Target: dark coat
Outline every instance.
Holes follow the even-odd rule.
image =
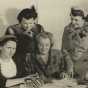
[[[15,35],[17,39],[17,48],[16,53],[14,57],[16,58],[15,61],[17,65],[18,70],[18,74],[19,76],[25,73],[24,65],[25,63],[26,54],[29,53],[33,53],[35,50],[35,36],[41,32],[44,31],[42,26],[39,24],[35,24],[35,26],[31,29],[32,33],[32,37],[29,31],[27,34],[23,28],[20,28],[22,27],[18,24],[10,26],[7,28],[7,29],[5,34],[8,35]]]
[[[88,62],[88,33],[87,29],[88,31],[88,26],[83,26],[83,27],[79,29],[79,32],[75,30],[74,31],[74,26],[71,25],[73,24],[69,24],[69,25],[65,27],[62,39],[62,51],[68,52],[67,53],[70,57],[74,65],[74,69],[75,75],[76,75],[82,78],[82,77],[88,70],[88,64],[87,66]],[[85,35],[84,33],[85,31]]]
[[[36,54],[32,55],[29,54],[26,59],[26,67],[25,65],[26,69],[25,67],[27,74],[32,73],[30,74],[39,73],[40,77],[45,81],[43,82],[48,82],[52,80],[52,79],[56,79],[60,78],[60,73],[63,71],[65,71],[63,63],[63,58],[61,52],[57,50],[53,49],[54,50],[50,50],[52,51],[50,52],[47,64],[44,63],[42,59],[37,59],[36,60],[37,56]]]

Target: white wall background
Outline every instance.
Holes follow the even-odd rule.
[[[70,18],[69,16],[70,12],[70,8],[73,6],[75,6],[84,10],[85,11],[85,15],[88,10],[88,0],[39,0],[38,4],[39,18],[39,22],[44,25],[45,29],[46,30],[47,30],[53,33],[55,38],[55,46],[53,47],[61,49],[59,48],[61,48],[61,44],[62,40],[61,42],[62,37],[63,29],[64,31],[64,26],[68,24],[69,22],[69,18]]]
[[[33,3],[35,5],[38,11],[39,15],[39,23],[40,23],[44,26],[45,30],[52,32],[54,34],[55,44],[54,48],[59,48],[60,50],[61,46],[61,42],[63,30],[64,30],[64,26],[68,24],[69,23],[69,19],[70,9],[72,6],[76,6],[81,8],[85,11],[85,15],[87,13],[88,9],[88,0],[0,0],[0,36],[2,36],[4,32],[4,28],[5,30],[7,26],[4,27],[4,25],[8,25],[17,23],[16,17],[20,10],[26,7],[30,7]]]
[[[4,33],[4,32],[8,25],[10,25],[18,23],[17,19],[15,18],[17,18],[17,14],[23,9],[26,8],[30,8],[32,4],[33,5],[34,4],[37,9],[37,2],[39,1],[35,0],[0,0],[0,35],[1,37]]]

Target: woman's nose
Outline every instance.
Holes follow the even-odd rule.
[[[10,53],[14,52],[13,51],[13,48],[10,48]]]
[[[47,46],[43,45],[43,49],[46,49],[46,47]]]
[[[76,23],[77,22],[73,20],[73,24],[75,25]]]
[[[10,47],[10,52],[11,54],[12,50]]]

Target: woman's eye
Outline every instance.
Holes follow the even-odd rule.
[[[15,50],[17,48],[12,48]]]
[[[31,24],[33,23],[28,23]]]
[[[6,47],[9,49],[10,49],[10,47]]]

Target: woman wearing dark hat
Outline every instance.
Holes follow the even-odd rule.
[[[18,15],[17,17],[18,23],[19,24],[12,25],[8,27],[5,34],[8,35],[8,34],[11,35],[15,35],[17,38],[18,42],[17,51],[15,55],[17,59],[18,58],[16,62],[18,63],[16,64],[21,66],[17,66],[20,68],[18,68],[19,70],[18,74],[19,76],[23,76],[25,72],[24,66],[26,54],[29,53],[33,53],[34,51],[35,44],[34,41],[34,37],[38,34],[43,31],[43,29],[41,25],[36,23],[36,18],[37,20],[38,15],[36,11],[34,6],[30,7],[32,8],[26,8],[21,11]],[[22,59],[19,59],[20,58]]]
[[[73,61],[77,59],[76,57],[74,58],[72,58],[76,55],[73,55],[75,51],[76,47],[78,47],[80,43],[79,42],[81,38],[81,35],[80,34],[83,29],[84,31],[84,24],[85,22],[84,17],[84,13],[81,9],[71,8],[71,14],[70,12],[71,22],[64,28],[64,32],[62,38],[62,52],[66,55],[64,56],[68,55],[70,57],[68,59],[70,60],[69,67],[72,69],[68,70],[69,74],[73,74],[74,73],[73,68]],[[76,52],[75,54],[77,54]]]
[[[73,47],[72,42],[73,37],[74,39],[75,34],[81,30],[82,30],[82,26],[83,27],[85,22],[84,17],[84,12],[83,11],[79,9],[71,8],[71,12],[70,15],[71,21],[64,29],[64,31],[62,39],[62,50],[64,50],[64,49],[69,52],[71,51]]]
[[[86,79],[85,74],[86,76],[86,71],[88,71],[88,64],[87,66],[88,62],[88,30],[87,32],[88,28],[88,25],[85,25],[85,22],[87,22],[87,18],[84,18],[84,12],[82,10],[78,9],[76,9],[72,8],[71,11],[71,23],[67,26],[66,26],[63,34],[62,43],[62,51],[64,52],[68,52],[69,57],[71,57],[68,59],[71,59],[73,64],[75,64],[71,67],[73,67],[72,70],[73,68],[74,77],[78,78],[78,79],[82,80]]]
[[[5,86],[6,80],[12,78],[16,76],[17,72],[16,64],[14,63],[13,58],[14,55],[16,51],[16,38],[14,36],[10,35],[5,35],[7,36],[2,36],[4,37],[0,38],[0,88],[4,88]]]

